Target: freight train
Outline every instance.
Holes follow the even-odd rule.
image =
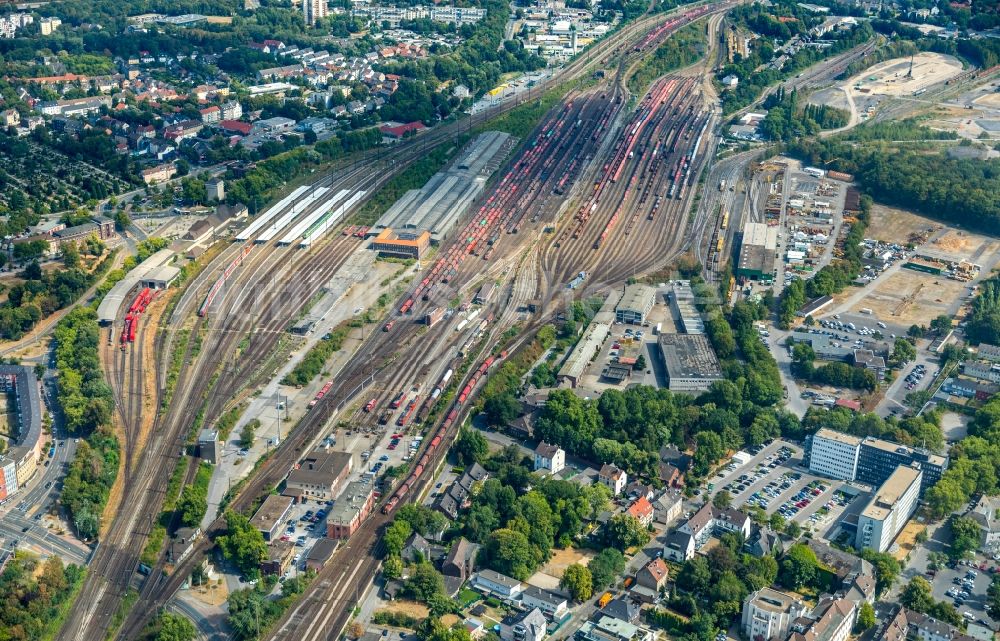
[[[438,448],[444,440],[449,430],[454,424],[457,419],[461,405],[467,400],[475,386],[495,362],[506,357],[506,352],[502,352],[497,357],[489,356],[477,369],[455,403],[441,426],[430,441],[410,475],[395,491],[380,511],[384,514],[390,514],[400,502],[417,483],[425,470],[430,464]],[[451,374],[450,369],[441,383],[446,383]]]

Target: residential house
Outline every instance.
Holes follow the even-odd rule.
[[[658,475],[660,480],[665,486],[675,488],[683,487],[684,483],[684,473],[672,464],[661,461],[658,465]]]
[[[667,538],[664,545],[664,558],[677,563],[682,563],[687,560],[692,559],[696,551],[695,538],[688,532],[677,530],[670,534]]]
[[[499,634],[501,641],[542,641],[546,634],[547,622],[540,608],[533,608],[528,610],[510,615],[501,621]]]
[[[611,600],[602,608],[595,613],[594,618],[599,620],[601,617],[606,616],[633,624],[638,624],[642,610],[637,602],[627,598],[620,597]]]
[[[548,617],[556,620],[561,619],[568,609],[568,601],[567,597],[552,591],[543,589],[536,586],[530,586],[521,593],[521,601],[523,606],[529,608],[538,608]]]
[[[15,109],[7,109],[0,113],[0,120],[4,127],[15,127],[19,125],[21,121],[20,113]]]
[[[965,515],[972,519],[980,526],[980,549],[995,548],[1000,541],[1000,500],[996,497],[983,497],[972,510]]]
[[[450,519],[454,520],[458,517],[459,511],[468,505],[470,495],[473,484],[486,479],[489,475],[484,468],[478,464],[474,463],[450,486],[447,492],[442,492],[435,501],[433,507],[441,512]]]
[[[751,521],[747,515],[732,508],[721,510],[714,507],[711,503],[707,503],[685,523],[680,526],[679,530],[691,534],[695,540],[696,548],[703,546],[711,536],[728,531],[740,533],[744,539],[749,538]]]
[[[840,583],[839,590],[856,600],[861,599],[874,604],[875,574],[871,563],[855,555],[833,547],[814,538],[808,540],[806,544],[812,549],[820,563],[832,571]]]
[[[654,501],[654,507],[658,522],[668,525],[681,516],[683,509],[683,496],[674,490],[666,492]]]
[[[622,493],[627,484],[627,476],[626,472],[611,464],[604,464],[599,472],[598,481],[611,490],[613,496],[617,496]]]
[[[473,573],[475,559],[479,546],[460,536],[452,545],[441,565],[441,571],[445,578],[446,584],[451,588],[448,593],[455,593]]]
[[[400,555],[403,560],[411,562],[425,561],[429,561],[431,557],[431,551],[429,542],[422,536],[418,533],[414,532],[409,537],[401,550]]]
[[[574,636],[579,641],[653,641],[654,635],[651,629],[610,617],[605,616],[596,621],[587,621]]]
[[[634,480],[629,483],[625,490],[625,496],[629,499],[634,501],[641,497],[645,497],[647,500],[652,501],[656,491],[654,487],[639,480]]]
[[[243,114],[243,110],[241,104],[235,100],[224,103],[221,107],[221,118],[224,120],[239,120]]]
[[[534,471],[544,470],[551,474],[556,474],[565,468],[565,451],[558,446],[546,443],[542,440],[536,448],[534,452]]]
[[[296,546],[293,541],[285,540],[277,540],[271,542],[267,549],[267,555],[260,565],[261,573],[267,575],[280,575],[285,573],[290,567],[292,560],[296,553]]]
[[[784,551],[784,544],[780,536],[772,530],[766,527],[756,527],[749,538],[746,539],[743,547],[743,551],[756,557],[771,556],[778,557],[782,555]]]
[[[522,585],[520,581],[489,569],[485,569],[477,572],[472,580],[473,587],[488,594],[492,594],[503,598],[510,599],[515,597],[522,592]]]
[[[222,118],[221,115],[221,111],[220,107],[214,105],[209,107],[199,110],[201,121],[207,124],[212,124],[220,122]]]
[[[832,597],[827,595],[820,598],[820,602],[809,615],[803,616],[793,621],[788,641],[847,641],[853,627],[858,609],[858,604],[844,597]]]
[[[156,166],[142,171],[142,176],[145,184],[149,185],[167,181],[176,174],[176,167],[171,163]]]
[[[657,558],[652,560],[648,563],[636,573],[636,584],[647,588],[651,590],[655,593],[659,593],[665,588],[668,578],[668,567],[662,558]]]
[[[798,596],[778,591],[769,587],[764,587],[747,596],[743,604],[741,626],[745,638],[761,641],[777,640],[782,641],[786,638],[793,622],[806,614],[808,610],[806,605]]]
[[[636,500],[627,508],[625,513],[637,519],[643,526],[648,527],[652,524],[654,512],[652,505],[645,496],[641,496]]]

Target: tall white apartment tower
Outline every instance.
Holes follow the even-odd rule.
[[[310,26],[315,25],[318,20],[327,17],[329,12],[328,9],[327,0],[303,0],[303,12],[305,24]]]

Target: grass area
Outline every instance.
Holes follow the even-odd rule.
[[[245,405],[241,403],[225,412],[218,421],[215,426],[219,433],[219,441],[226,442],[240,416],[245,408]]]

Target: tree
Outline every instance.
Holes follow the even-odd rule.
[[[403,565],[402,559],[396,555],[390,555],[384,559],[382,567],[382,573],[384,578],[388,580],[397,579],[402,575]]]
[[[395,518],[400,521],[405,521],[417,532],[426,537],[436,537],[447,528],[448,522],[444,515],[428,506],[411,503],[403,506],[397,510]]]
[[[874,610],[871,604],[867,602],[863,602],[858,614],[855,626],[855,633],[860,633],[873,627],[876,623],[876,619]]]
[[[493,395],[486,399],[484,406],[484,412],[488,422],[491,426],[498,427],[503,427],[515,421],[520,414],[520,405],[512,393],[506,391],[502,393]]]
[[[255,432],[260,423],[259,419],[253,419],[245,424],[240,433],[240,446],[243,448],[248,448],[252,446],[255,438]]]
[[[721,490],[714,495],[712,502],[713,502],[713,506],[721,510],[729,508],[732,503],[732,497],[728,491],[724,490]]]
[[[613,516],[604,527],[606,543],[610,546],[623,551],[629,548],[643,546],[649,541],[650,535],[644,526],[633,516],[624,513]]]
[[[462,427],[457,438],[452,450],[455,454],[458,461],[464,465],[468,465],[474,462],[479,463],[483,463],[489,453],[489,447],[486,439],[479,431],[466,427]]]
[[[952,326],[952,320],[950,316],[946,315],[939,315],[930,322],[930,328],[936,331],[940,334],[943,334],[950,330]]]
[[[251,525],[248,518],[236,512],[229,511],[225,514],[227,526],[226,533],[217,538],[217,543],[224,557],[233,564],[248,577],[255,578],[259,575],[259,565],[267,557],[267,545],[260,531]]]
[[[920,576],[916,576],[904,587],[900,594],[899,599],[900,603],[905,606],[916,611],[926,613],[934,603],[931,586],[927,580]]]
[[[408,539],[412,533],[412,527],[408,521],[397,518],[386,529],[383,535],[382,540],[387,556],[395,555],[399,556]]]
[[[895,339],[893,350],[890,359],[899,366],[912,361],[916,356],[915,346],[905,337],[899,337]]]
[[[541,559],[523,533],[512,529],[503,528],[494,531],[487,539],[483,549],[485,565],[499,572],[520,580],[525,580],[533,571]]]
[[[874,567],[877,583],[877,592],[882,593],[891,586],[902,570],[903,566],[897,559],[888,553],[878,552],[869,548],[863,549],[860,556],[871,563]]]
[[[162,612],[153,624],[154,628],[158,628],[153,641],[193,641],[197,636],[197,632],[195,627],[191,621],[185,617],[168,612]]]
[[[579,602],[587,601],[593,595],[593,585],[592,574],[585,566],[578,564],[571,564],[566,569],[560,581],[560,586],[568,591],[573,599]]]
[[[177,510],[180,515],[183,525],[190,527],[194,527],[200,524],[207,511],[207,495],[203,490],[193,485],[187,485],[182,490],[180,498],[177,505]]]
[[[816,579],[819,562],[813,550],[804,544],[795,544],[788,551],[782,561],[781,568],[781,581],[787,587],[794,589],[811,584]]]
[[[950,520],[949,525],[952,536],[952,541],[950,551],[952,558],[957,559],[965,558],[971,552],[975,551],[979,547],[980,533],[980,529],[978,523],[970,517],[954,515]]]
[[[426,603],[436,595],[444,595],[444,582],[443,577],[430,562],[424,562],[417,565],[411,572],[410,576],[404,584],[404,590],[413,599],[420,602]]]
[[[635,363],[633,369],[637,371],[641,371],[645,369],[647,364],[644,354],[640,354],[637,358]]]
[[[73,269],[80,266],[80,255],[79,250],[75,242],[68,242],[61,245],[60,248],[64,265],[68,269]]]
[[[786,520],[782,514],[776,512],[770,515],[768,524],[771,529],[777,532],[782,532],[786,525]]]
[[[624,570],[626,565],[624,557],[619,550],[612,548],[605,548],[594,557],[590,562],[587,567],[592,576],[592,586],[595,591],[600,591],[611,585],[615,580]]]
[[[789,521],[785,526],[784,531],[785,534],[794,540],[799,538],[801,534],[802,528],[797,522],[793,521]]]
[[[695,440],[697,448],[693,458],[693,465],[695,474],[699,476],[705,476],[709,470],[725,453],[721,439],[718,434],[712,432],[702,431],[695,434]]]
[[[991,580],[991,583],[988,589],[986,602],[988,614],[995,619],[1000,615],[1000,574],[994,574]]]

